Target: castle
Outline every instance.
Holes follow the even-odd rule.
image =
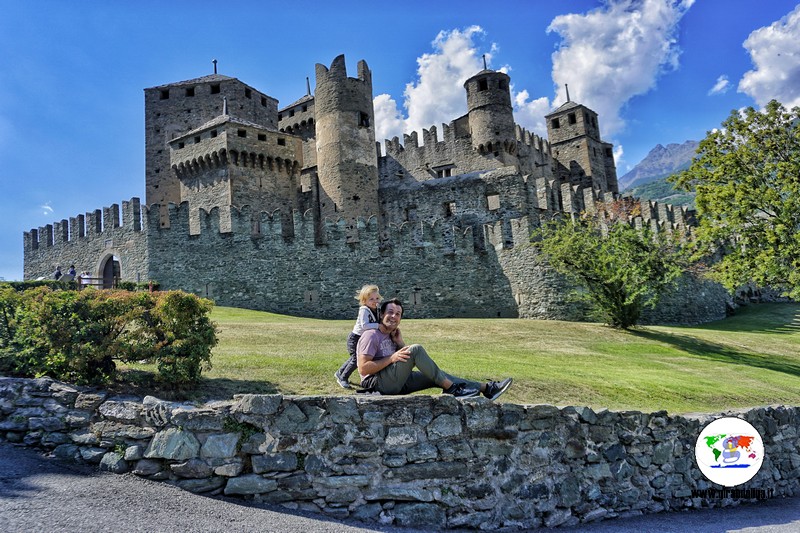
[[[218,74],[145,89],[146,203],[136,198],[117,204],[24,233],[24,278],[48,277],[56,264],[73,264],[112,285],[116,279],[135,281],[157,280],[163,289],[184,289],[227,305],[305,316],[349,319],[354,313],[353,293],[365,282],[377,283],[385,294],[401,297],[414,317],[495,317],[578,318],[581,312],[569,300],[563,279],[550,269],[527,243],[539,221],[556,213],[592,212],[597,201],[619,197],[612,144],[602,141],[596,112],[569,100],[546,117],[548,139],[541,138],[514,123],[508,74],[486,68],[464,82],[468,113],[438,128],[416,132],[376,144],[371,72],[364,60],[358,63],[356,78],[347,76],[344,56],[338,56],[329,67],[317,63],[315,91],[280,109],[277,100],[236,79]],[[695,322],[724,317],[725,305],[719,288],[693,279],[655,314],[658,321]],[[688,213],[682,208],[642,201],[641,217],[634,222],[667,231],[686,228]]]

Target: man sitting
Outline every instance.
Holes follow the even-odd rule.
[[[421,345],[406,346],[399,329],[403,311],[402,303],[396,298],[382,302],[380,310],[381,321],[378,329],[366,330],[357,344],[357,362],[362,388],[388,395],[407,394],[433,387],[439,387],[446,393],[460,398],[477,396],[481,393],[491,400],[495,400],[506,391],[512,382],[511,377],[499,382],[477,383],[450,376],[440,370]],[[420,371],[412,371],[415,366]]]

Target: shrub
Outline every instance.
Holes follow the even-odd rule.
[[[97,384],[110,381],[115,377],[116,361],[151,361],[157,363],[162,381],[171,385],[181,385],[197,381],[203,369],[210,368],[210,352],[217,342],[215,328],[207,316],[212,306],[211,302],[179,291],[160,293],[117,291],[54,291],[47,287],[38,287],[18,294],[11,288],[0,290],[0,370],[25,375],[47,375],[72,382]]]

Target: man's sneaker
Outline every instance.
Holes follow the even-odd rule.
[[[337,382],[342,388],[348,389],[352,388],[348,380],[342,378],[337,371],[333,374]]]
[[[501,396],[510,386],[512,383],[512,378],[508,378],[499,382],[491,381],[487,382],[486,387],[483,393],[485,397],[491,400],[495,400]]]
[[[448,389],[444,389],[442,393],[452,395],[457,398],[462,398],[475,397],[480,395],[480,391],[478,388],[472,387],[464,383],[453,383]]]

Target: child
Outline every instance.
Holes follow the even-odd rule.
[[[343,388],[350,388],[349,377],[357,367],[357,359],[356,348],[359,340],[365,329],[377,329],[379,325],[377,308],[382,298],[377,285],[364,285],[355,297],[359,301],[360,306],[355,326],[348,337],[347,344],[349,355],[348,359],[334,375],[339,385]]]

